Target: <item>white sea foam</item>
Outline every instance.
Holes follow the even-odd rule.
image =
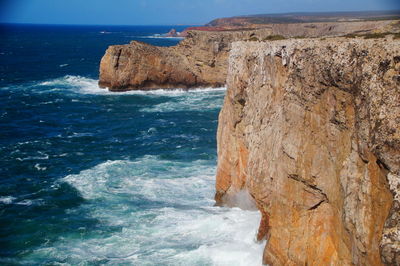
[[[63,77],[47,81],[41,82],[37,85],[49,87],[53,90],[61,90],[61,88],[71,89],[78,93],[86,94],[105,95],[112,95],[116,96],[121,95],[155,95],[168,96],[172,97],[192,94],[195,93],[220,92],[223,92],[227,89],[223,88],[202,88],[187,90],[179,88],[175,89],[167,89],[145,90],[138,90],[122,92],[111,92],[107,89],[98,87],[98,80],[88,78],[79,76],[68,75]]]
[[[21,201],[20,201],[15,204],[19,205],[30,206],[34,203],[34,201],[26,199]]]
[[[73,89],[77,92],[85,93],[90,94],[100,94],[105,90],[98,87],[98,81],[96,80],[84,77],[68,75],[63,77],[55,79],[42,82],[37,85],[49,87],[53,90],[68,89]],[[43,91],[42,89],[43,93],[49,90]]]
[[[69,211],[72,216],[84,213],[100,222],[94,233],[89,237],[82,238],[66,234],[57,243],[39,248],[29,255],[29,259],[45,258],[71,264],[103,262],[101,264],[121,265],[261,265],[263,245],[254,241],[260,216],[258,212],[224,208],[213,207],[214,179],[215,167],[206,161],[181,162],[162,160],[156,156],[146,156],[133,161],[108,161],[74,175],[67,176],[59,182],[65,182],[76,188],[88,203]],[[109,234],[100,231],[115,227],[120,228]],[[86,230],[83,226],[82,233]]]
[[[79,133],[73,132],[73,135],[66,137],[69,138],[76,138],[85,137],[89,137],[95,135],[92,133]]]
[[[162,39],[179,40],[183,40],[186,38],[184,37],[171,37],[159,35],[152,35],[148,36],[132,36],[136,38],[154,39]]]
[[[38,163],[37,163],[33,166],[39,171],[43,171],[47,170],[47,167],[42,166]]]
[[[186,91],[185,92],[179,91],[173,91],[171,95],[175,97],[174,101],[169,101],[158,104],[154,106],[143,108],[142,111],[147,112],[162,112],[185,111],[200,111],[209,110],[220,109],[222,105],[223,97],[221,97],[225,94],[226,88],[209,88],[207,89],[201,89]]]
[[[1,197],[0,198],[0,203],[5,204],[12,204],[16,198],[12,196],[3,196]]]
[[[42,199],[28,200],[30,199],[23,199],[19,201],[18,201],[16,197],[10,196],[2,196],[4,197],[0,197],[0,204],[10,205],[11,204],[27,206],[36,205],[40,205],[44,202],[43,201]]]
[[[17,157],[16,160],[20,161],[35,160],[48,160],[49,158],[50,157],[46,154],[43,156],[30,156],[23,158],[21,158]]]

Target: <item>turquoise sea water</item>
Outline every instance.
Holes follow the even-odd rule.
[[[168,32],[171,26],[137,27],[0,25],[0,265],[260,265],[263,245],[254,242],[259,216],[257,212],[215,207],[213,201],[216,164],[216,133],[218,113],[222,105],[225,89],[202,89],[185,92],[181,90],[164,91],[112,93],[97,87],[99,61],[108,45],[127,43],[134,39],[165,46],[174,45],[180,40],[153,38],[155,34]]]

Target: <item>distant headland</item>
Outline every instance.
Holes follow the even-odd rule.
[[[242,16],[238,16],[223,18],[219,18],[211,21],[203,26],[193,27],[189,27],[182,32],[178,32],[174,29],[167,33],[166,36],[171,37],[186,37],[188,31],[194,30],[205,31],[218,31],[241,30],[252,30],[262,28],[272,24],[306,23],[337,22],[353,22],[391,20],[396,20],[400,19],[400,10],[396,11],[369,11],[347,12],[300,12],[276,14],[262,14]]]

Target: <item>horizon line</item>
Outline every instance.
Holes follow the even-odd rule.
[[[0,20],[0,25],[4,25],[8,24],[9,25],[27,25],[48,26],[202,26],[206,24],[79,24],[71,23],[73,24],[61,23],[42,23],[22,22],[1,22]]]
[[[205,23],[181,23],[173,24],[169,23],[165,24],[102,24],[90,23],[86,24],[76,23],[46,23],[24,22],[10,22],[0,21],[0,24],[10,24],[27,25],[60,26],[203,26],[211,21],[222,18],[231,18],[240,17],[257,16],[280,15],[311,14],[324,14],[347,13],[366,13],[381,12],[385,12],[394,13],[400,15],[400,9],[384,9],[386,10],[380,9],[382,10],[368,10],[364,11],[360,10],[346,11],[301,11],[287,12],[269,13],[247,14],[228,16],[217,17]]]

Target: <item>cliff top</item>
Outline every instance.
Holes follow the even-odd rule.
[[[263,14],[243,16],[239,16],[224,18],[219,18],[210,22],[205,26],[218,27],[226,27],[241,28],[245,27],[258,28],[268,24],[277,24],[300,23],[332,22],[343,22],[366,21],[395,20],[400,18],[400,11],[369,11],[367,12],[324,12],[312,13],[308,12],[296,13],[272,14]]]
[[[207,27],[193,27],[185,30],[185,37],[189,37],[200,34],[209,37],[217,35],[240,35],[254,37],[249,39],[258,40],[273,40],[270,36],[280,37],[280,39],[287,38],[321,37],[332,36],[339,36],[354,37],[358,36],[368,38],[376,38],[383,37],[391,33],[400,33],[400,18],[396,20],[364,21],[342,22],[320,22],[298,23],[291,23],[265,24],[263,27],[251,28],[251,25],[245,28],[237,26],[231,27],[218,26],[218,27],[211,26]]]

